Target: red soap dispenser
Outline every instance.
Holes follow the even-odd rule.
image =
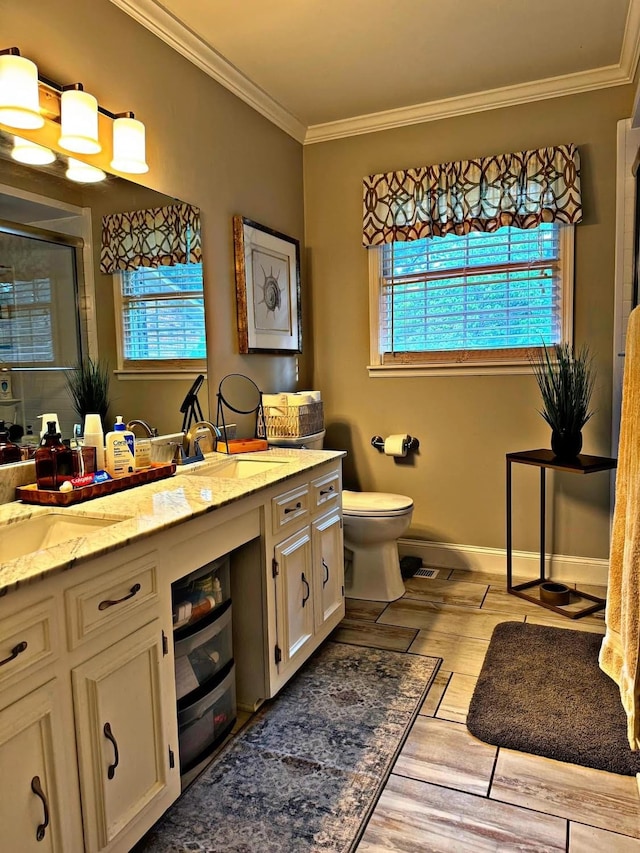
[[[62,443],[61,434],[56,432],[56,421],[48,421],[47,426],[47,431],[43,437],[35,454],[36,481],[39,489],[58,491],[61,484],[74,476],[73,469],[73,455],[71,449]]]
[[[15,444],[10,440],[8,430],[6,429],[4,420],[0,420],[0,465],[7,463],[17,462],[21,461],[21,452],[19,446]]]

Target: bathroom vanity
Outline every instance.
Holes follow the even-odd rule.
[[[128,851],[181,793],[173,648],[171,583],[228,553],[233,604],[233,650],[238,707],[251,710],[274,696],[345,615],[341,504],[341,452],[280,449],[236,458],[218,456],[179,471],[173,478],[61,510],[10,503],[0,508],[0,684],[0,822],[7,851]],[[47,547],[47,537],[65,524],[73,537]],[[21,543],[11,552],[11,527]],[[5,562],[4,546],[14,558]],[[63,517],[50,524],[52,512]]]

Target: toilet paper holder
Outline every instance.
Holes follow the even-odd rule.
[[[403,442],[403,448],[405,452],[416,451],[419,449],[419,440],[418,438],[407,435],[407,438]],[[380,453],[384,452],[384,437],[377,435],[371,438],[371,445],[376,448]]]

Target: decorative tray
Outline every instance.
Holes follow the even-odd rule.
[[[104,496],[168,477],[174,474],[177,465],[172,464],[154,464],[149,468],[142,469],[132,474],[101,483],[89,485],[66,492],[38,489],[36,484],[16,487],[16,498],[26,503],[62,507]]]

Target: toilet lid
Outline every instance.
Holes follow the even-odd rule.
[[[413,501],[409,496],[378,492],[358,492],[343,490],[342,495],[343,512],[350,515],[365,516],[384,516],[401,514],[413,508]]]

